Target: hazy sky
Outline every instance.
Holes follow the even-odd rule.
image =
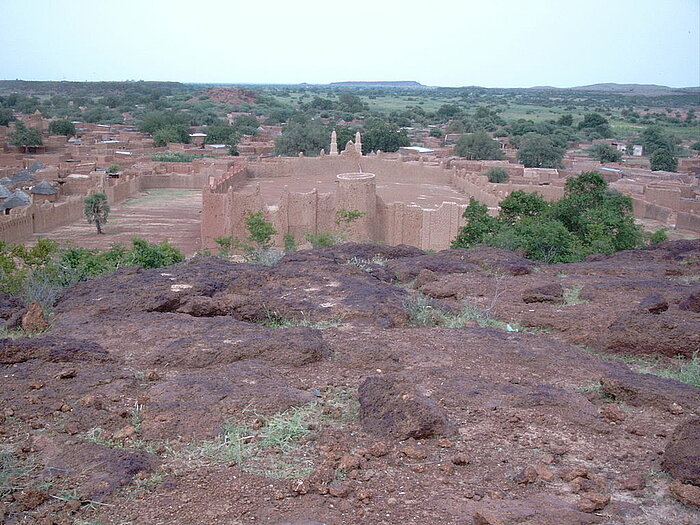
[[[700,0],[370,0],[200,0],[0,0],[0,78],[35,80],[167,80],[189,82],[250,83],[324,83],[347,80],[415,80],[428,85],[454,86],[521,87],[544,85],[567,87],[603,82],[663,84],[676,87],[700,85]]]

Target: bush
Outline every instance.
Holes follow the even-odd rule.
[[[458,235],[451,243],[451,248],[468,248],[483,242],[485,238],[495,233],[498,228],[498,220],[488,214],[488,209],[486,205],[482,205],[471,196],[469,204],[463,213],[463,217],[467,219],[467,223],[460,231]]]
[[[155,154],[151,156],[151,160],[158,162],[192,162],[194,159],[202,157],[198,155],[187,154],[180,152],[164,152],[159,154]]]
[[[495,167],[487,170],[485,174],[491,183],[506,183],[509,179],[509,173],[505,168]]]
[[[512,250],[521,250],[526,257],[550,263],[558,263],[579,261],[591,253],[612,253],[616,251],[635,248],[642,245],[643,237],[639,228],[634,222],[631,199],[609,189],[601,175],[596,172],[588,172],[567,180],[564,197],[555,203],[546,203],[539,194],[520,191],[513,192],[500,203],[501,208],[498,218],[490,217],[486,206],[480,204],[472,198],[463,215],[467,222],[452,243],[452,248],[468,248],[480,243]]]
[[[108,174],[115,174],[119,172],[120,166],[116,164],[113,164],[109,166],[107,170],[106,170]]]
[[[317,233],[307,233],[305,236],[306,241],[310,243],[313,248],[332,246],[338,244],[340,241],[337,236],[333,233],[329,231],[320,231]]]
[[[664,148],[657,148],[651,156],[650,161],[652,171],[663,171],[676,172],[678,163],[672,152],[668,149]]]
[[[50,134],[58,135],[73,136],[77,133],[74,125],[71,121],[67,120],[57,120],[49,123],[48,130]]]
[[[667,229],[665,228],[661,228],[656,231],[650,235],[649,239],[649,243],[652,245],[660,243],[668,240]]]
[[[266,249],[272,246],[271,237],[278,233],[271,222],[265,220],[262,211],[250,213],[244,221],[249,232],[249,240],[255,243],[262,249]]]
[[[472,160],[500,160],[504,158],[504,154],[500,148],[500,143],[494,140],[484,131],[478,131],[474,133],[463,135],[454,147],[454,154]]]
[[[146,268],[156,268],[184,261],[184,255],[166,241],[159,244],[152,244],[140,238],[133,238],[131,250],[118,243],[107,250],[90,249],[73,247],[61,250],[56,242],[45,239],[39,239],[36,245],[30,248],[23,245],[15,245],[11,247],[0,241],[0,292],[23,297],[27,302],[38,301],[46,311],[50,309],[61,289],[77,282],[90,279],[113,271],[125,265],[140,265]]]
[[[612,162],[619,162],[622,158],[622,153],[615,148],[610,145],[606,144],[596,144],[592,150],[592,156],[598,160],[603,163]]]
[[[443,135],[442,131],[438,128],[431,128],[430,133],[429,131],[429,136],[437,138],[441,138],[444,136]]]

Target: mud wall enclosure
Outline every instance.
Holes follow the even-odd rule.
[[[306,234],[338,230],[335,220],[337,211],[342,209],[362,211],[364,215],[349,227],[348,238],[357,241],[375,241],[391,245],[408,244],[424,249],[440,250],[447,248],[465,222],[462,216],[470,197],[474,197],[496,213],[499,201],[514,190],[537,191],[550,201],[563,196],[563,179],[546,186],[538,185],[515,176],[516,182],[498,185],[489,183],[486,177],[478,173],[479,166],[460,166],[443,163],[406,162],[397,157],[383,154],[367,156],[341,154],[336,156],[260,159],[251,160],[241,169],[232,170],[224,176],[213,179],[203,192],[202,247],[215,248],[214,238],[228,236],[243,238],[247,236],[244,220],[249,213],[261,210],[278,231],[275,241],[281,246],[283,234],[292,234],[299,242]]]

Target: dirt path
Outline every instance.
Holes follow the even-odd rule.
[[[201,191],[194,190],[157,189],[141,192],[118,205],[112,207],[108,222],[104,228],[105,235],[96,235],[95,227],[82,220],[59,228],[51,232],[34,235],[34,239],[41,237],[55,240],[61,243],[90,248],[108,248],[114,243],[129,244],[131,239],[136,236],[144,238],[151,242],[159,242],[166,239],[189,256],[200,248],[201,198]]]

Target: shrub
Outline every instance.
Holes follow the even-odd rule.
[[[249,232],[249,240],[257,244],[262,249],[267,249],[272,245],[271,238],[274,235],[278,233],[271,222],[265,220],[262,210],[249,214],[244,221]]]
[[[653,171],[664,171],[675,172],[677,169],[677,160],[669,149],[661,147],[655,150],[650,159],[651,169]]]
[[[650,235],[649,240],[651,245],[660,243],[668,240],[667,229],[665,228],[661,228],[656,231]]]
[[[467,223],[460,231],[458,235],[452,242],[451,248],[467,248],[483,242],[486,237],[496,232],[498,228],[498,223],[497,219],[489,215],[487,206],[481,204],[472,197],[470,197],[469,204],[463,213],[463,217],[467,219]]]
[[[73,136],[77,133],[74,125],[71,121],[67,120],[57,120],[49,123],[48,130],[50,134],[58,135]]]
[[[592,156],[598,160],[603,163],[612,162],[619,162],[622,158],[622,153],[615,148],[610,145],[606,144],[596,144],[593,148],[592,152]]]
[[[297,250],[296,241],[294,235],[291,233],[287,233],[283,235],[284,247],[284,252],[293,252]]]
[[[506,183],[509,179],[509,175],[508,171],[504,168],[498,167],[488,169],[485,174],[491,183]]]
[[[152,155],[151,160],[158,162],[191,162],[195,159],[201,157],[197,155],[187,154],[180,152],[162,152],[164,153],[156,154]]]
[[[489,217],[487,207],[472,199],[462,215],[467,221],[451,244],[453,248],[468,248],[480,243],[512,250],[521,250],[526,257],[550,263],[558,263],[579,261],[590,253],[612,253],[619,250],[631,249],[642,245],[643,237],[640,229],[634,222],[631,199],[607,188],[607,184],[598,172],[588,172],[567,180],[565,188],[565,196],[557,202],[547,203],[538,194],[518,191],[512,193],[500,203],[501,208],[498,218]]]
[[[333,233],[329,231],[320,231],[316,233],[307,233],[305,236],[306,241],[310,243],[313,248],[332,246],[339,243],[340,241],[337,236]]]
[[[119,172],[120,166],[116,164],[111,164],[106,171],[110,174],[115,174]]]
[[[167,266],[184,261],[184,255],[176,248],[169,244],[166,239],[159,244],[152,244],[140,238],[134,238],[132,241],[133,248],[126,259],[127,264],[134,265],[139,265],[149,269]]]

